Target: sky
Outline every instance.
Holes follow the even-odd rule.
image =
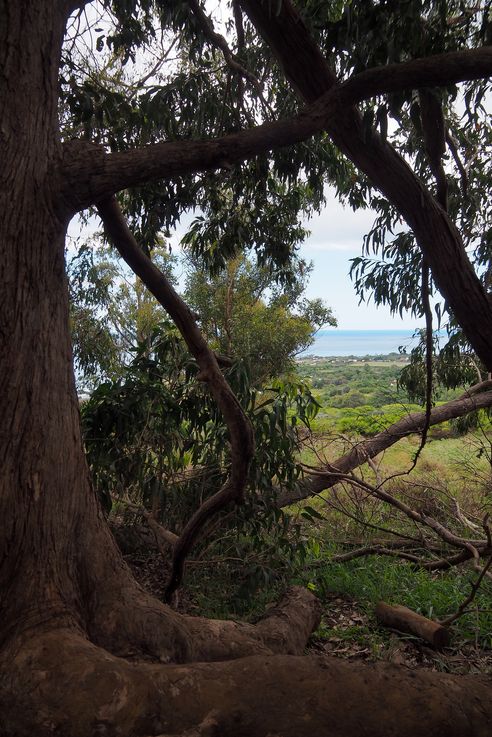
[[[360,304],[349,276],[350,260],[361,255],[362,249],[363,237],[371,228],[375,214],[369,210],[353,212],[350,207],[344,208],[329,190],[326,194],[327,202],[324,210],[307,221],[304,225],[311,233],[300,249],[300,254],[305,260],[313,262],[313,269],[306,294],[309,299],[320,298],[332,309],[338,323],[337,328],[345,330],[413,330],[424,325],[423,320],[414,318],[409,313],[402,319],[391,315],[387,307],[378,308],[372,302]],[[179,242],[192,219],[192,215],[184,217],[171,238],[171,245],[174,252],[179,251]]]
[[[404,319],[392,316],[386,307],[376,307],[371,301],[360,304],[349,276],[350,260],[362,254],[363,236],[370,230],[375,216],[371,210],[353,212],[350,207],[344,208],[332,194],[328,192],[326,208],[306,223],[311,233],[301,248],[300,254],[307,260],[313,262],[314,266],[307,292],[309,298],[321,297],[332,309],[338,322],[338,328],[348,330],[359,330],[412,329],[423,326],[423,321],[415,318],[408,313]]]

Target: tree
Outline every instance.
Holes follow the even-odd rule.
[[[278,376],[292,368],[292,360],[295,355],[308,347],[313,341],[313,333],[325,324],[336,324],[331,312],[320,300],[307,300],[302,298],[310,268],[305,262],[297,260],[297,277],[288,289],[271,289],[272,276],[267,268],[256,267],[243,257],[237,257],[228,262],[224,270],[212,278],[207,278],[206,271],[195,266],[188,273],[184,299],[199,315],[201,328],[210,345],[219,352],[231,356],[247,359],[251,367],[253,381],[260,385],[269,378]],[[269,289],[273,292],[268,296]]]
[[[179,734],[268,735],[359,734],[362,722],[367,735],[412,735],[423,722],[427,734],[484,735],[491,731],[490,683],[485,679],[410,672],[386,665],[369,667],[298,657],[319,615],[312,595],[296,590],[256,626],[186,617],[152,598],[134,581],[110,534],[90,483],[82,446],[71,351],[68,296],[64,260],[64,240],[69,219],[85,208],[96,206],[110,240],[170,314],[184,338],[228,426],[231,455],[230,473],[222,488],[193,515],[178,542],[172,584],[179,582],[184,557],[204,521],[227,502],[240,501],[253,451],[251,428],[188,309],[134,238],[113,195],[124,189],[135,195],[121,200],[144,247],[156,230],[179,216],[180,209],[213,199],[215,168],[237,179],[237,208],[244,202],[244,192],[254,194],[244,239],[257,243],[259,255],[288,268],[291,246],[279,216],[282,207],[291,214],[295,189],[281,193],[269,174],[269,160],[288,182],[304,170],[315,200],[326,166],[343,186],[354,170],[334,158],[331,140],[386,198],[409,225],[437,285],[486,369],[492,369],[491,305],[450,217],[402,158],[360,115],[354,105],[370,97],[485,78],[492,72],[492,49],[480,45],[491,36],[483,10],[461,5],[410,4],[409,17],[399,21],[400,6],[360,4],[373,22],[388,21],[394,53],[373,44],[380,57],[340,54],[347,26],[357,35],[363,25],[350,26],[350,5],[335,18],[314,15],[319,4],[305,3],[306,24],[290,2],[275,3],[240,0],[234,4],[238,54],[234,54],[197,3],[106,2],[102,7],[117,21],[108,38],[118,59],[127,61],[149,37],[160,38],[160,25],[182,42],[178,57],[184,60],[171,84],[138,97],[139,85],[129,86],[125,100],[110,82],[104,94],[89,76],[79,85],[85,67],[61,49],[71,12],[82,13],[86,2],[0,0],[1,185],[0,374],[2,421],[0,440],[1,563],[1,731],[4,735]],[[299,114],[273,58],[307,105]],[[312,139],[314,143],[267,157],[268,150]],[[247,64],[266,70],[267,91]],[[349,76],[342,84],[328,63],[328,57],[339,74]],[[264,45],[250,45],[257,34],[265,39]],[[439,174],[439,162],[431,157],[431,169]],[[175,116],[183,103],[188,116]],[[214,253],[231,254],[214,244]],[[271,226],[263,242],[258,235]],[[59,114],[66,132],[62,141]]]
[[[103,243],[100,235],[96,235],[82,245],[68,261],[67,270],[69,278],[71,327],[76,377],[79,391],[90,389],[105,379],[118,379],[136,351],[139,344],[149,340],[162,319],[162,309],[139,279],[128,269],[122,266],[114,251]],[[151,249],[154,261],[174,285],[173,267],[175,259],[162,244]]]

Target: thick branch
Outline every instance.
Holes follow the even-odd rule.
[[[208,346],[198,327],[191,311],[166,278],[139,247],[128,227],[114,197],[98,203],[98,211],[110,238],[125,261],[167,311],[180,331],[189,349],[201,369],[200,376],[207,383],[228,427],[231,447],[231,466],[229,478],[217,493],[205,501],[189,520],[174,547],[173,571],[166,595],[169,599],[182,580],[184,562],[203,526],[206,521],[231,502],[240,502],[243,496],[249,465],[254,449],[254,442],[252,428],[238,401],[221,372],[215,354]]]
[[[488,369],[492,371],[492,335],[488,327],[492,322],[492,305],[469,260],[459,233],[453,223],[406,163],[375,131],[368,131],[356,109],[347,107],[327,122],[326,129],[334,142],[388,199],[407,222],[430,266],[435,283],[448,303],[474,349]],[[242,6],[281,64],[286,76],[304,100],[310,104],[339,83],[336,76],[327,63],[299,14],[289,0],[283,0],[275,13],[271,12],[270,3],[253,0],[240,0]],[[395,79],[386,79],[386,91],[409,87],[404,76],[414,62],[389,68],[395,72]],[[367,91],[374,95],[381,92],[373,69],[358,75],[357,84],[366,84]],[[416,86],[448,84],[442,80],[437,82],[438,69],[425,71],[421,66],[422,82]],[[491,53],[491,46],[477,52],[482,64]],[[492,74],[489,66],[485,76]],[[456,82],[455,71],[450,74]]]
[[[277,498],[279,506],[286,506],[318,493],[333,486],[341,480],[337,474],[346,474],[378,455],[402,438],[412,434],[422,432],[426,421],[426,412],[422,413],[412,413],[395,423],[373,437],[356,445],[347,453],[328,466],[325,474],[321,471],[310,477],[303,480],[295,489],[284,492],[280,492]],[[430,426],[436,425],[448,420],[460,417],[474,411],[492,406],[492,391],[478,392],[480,388],[489,390],[492,386],[492,381],[487,381],[473,387],[464,395],[441,406],[433,408],[430,415]]]
[[[482,49],[444,54],[404,63],[375,68],[354,76],[340,85],[330,84],[329,90],[322,93],[296,117],[279,121],[207,141],[186,140],[160,143],[129,151],[106,153],[103,148],[78,141],[70,141],[65,144],[65,158],[62,174],[64,183],[63,187],[75,210],[80,210],[122,189],[160,178],[168,178],[229,165],[255,156],[272,149],[297,143],[333,125],[343,108],[389,90],[420,87],[430,84],[445,84],[492,74],[492,46]]]

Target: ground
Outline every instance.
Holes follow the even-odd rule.
[[[334,592],[323,596],[323,614],[320,626],[310,639],[307,652],[334,656],[354,662],[368,662],[385,661],[415,669],[425,668],[436,671],[458,674],[492,674],[492,649],[483,648],[476,642],[454,638],[451,646],[441,651],[436,651],[418,639],[402,634],[392,633],[378,626],[365,606],[352,597]],[[124,555],[140,584],[162,601],[164,595],[169,569],[158,554],[146,551],[143,547],[138,546]],[[194,597],[193,591],[184,586],[179,595],[177,607],[180,611],[194,615],[204,614]]]

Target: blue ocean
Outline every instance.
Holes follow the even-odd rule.
[[[353,330],[323,329],[316,334],[314,343],[299,357],[314,356],[346,356],[385,355],[393,352],[398,353],[400,347],[405,347],[408,353],[417,343],[417,338],[412,338],[414,330]]]

